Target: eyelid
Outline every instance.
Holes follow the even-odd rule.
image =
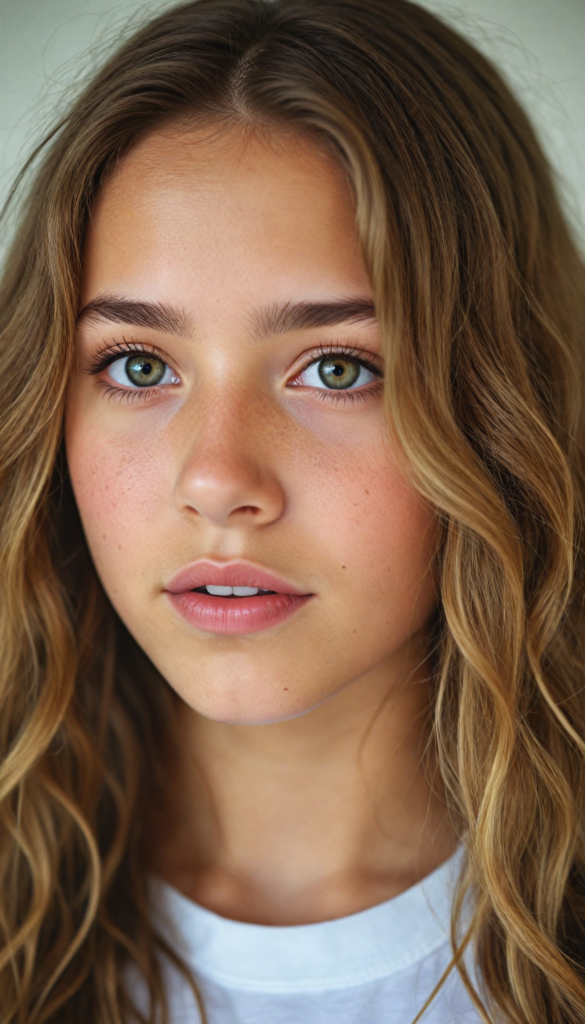
[[[105,344],[89,357],[86,372],[93,376],[102,372],[113,362],[117,359],[137,353],[144,353],[158,358],[176,372],[167,354],[150,342],[138,342],[124,338],[121,342],[113,342],[109,344]]]
[[[382,379],[383,373],[382,359],[370,350],[357,346],[344,343],[326,343],[318,346],[312,353],[306,352],[300,358],[304,360],[293,372],[293,381],[304,371],[322,359],[336,355],[354,359]]]

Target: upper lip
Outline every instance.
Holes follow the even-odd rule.
[[[193,590],[206,585],[223,586],[246,586],[299,596],[306,596],[306,593],[283,578],[257,565],[243,561],[224,562],[220,563],[209,560],[199,560],[184,567],[170,580],[165,589],[171,593],[180,593]]]

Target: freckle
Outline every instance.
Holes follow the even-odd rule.
[[[342,565],[342,569],[346,569],[346,566],[344,565]]]
[[[287,691],[288,691],[288,687],[285,687],[284,690]]]
[[[367,495],[369,495],[369,492],[366,488],[365,493]]]

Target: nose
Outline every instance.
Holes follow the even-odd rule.
[[[199,516],[219,526],[268,525],[281,517],[284,507],[284,494],[274,466],[269,464],[263,454],[266,450],[265,441],[261,443],[249,415],[238,415],[238,410],[232,406],[218,416],[217,411],[195,427],[196,436],[183,463],[176,486],[175,500],[180,511],[189,517]],[[265,435],[267,425],[265,421],[258,429]]]

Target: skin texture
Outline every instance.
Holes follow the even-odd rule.
[[[426,733],[425,627],[435,605],[433,515],[416,494],[384,428],[381,387],[374,381],[352,396],[306,385],[306,364],[329,345],[363,350],[365,358],[382,369],[379,333],[373,320],[263,335],[258,312],[282,303],[372,298],[356,235],[350,189],[334,160],[310,141],[213,129],[167,129],[142,141],[125,157],[98,196],[87,237],[81,307],[105,294],[180,307],[186,322],[179,333],[92,318],[79,322],[79,368],[70,386],[65,439],[73,487],[96,568],[119,615],[180,698],[178,724],[168,761],[168,798],[153,811],[152,848],[152,867],[191,897],[227,916],[276,924],[322,919],[357,910],[399,892],[441,862],[453,847],[453,834],[420,765]],[[312,599],[280,625],[248,635],[216,635],[195,629],[174,610],[164,589],[180,568],[202,557],[220,562],[242,559],[282,575]],[[169,383],[140,392],[112,392],[111,370],[88,372],[99,351],[113,342],[155,348],[170,368]]]

